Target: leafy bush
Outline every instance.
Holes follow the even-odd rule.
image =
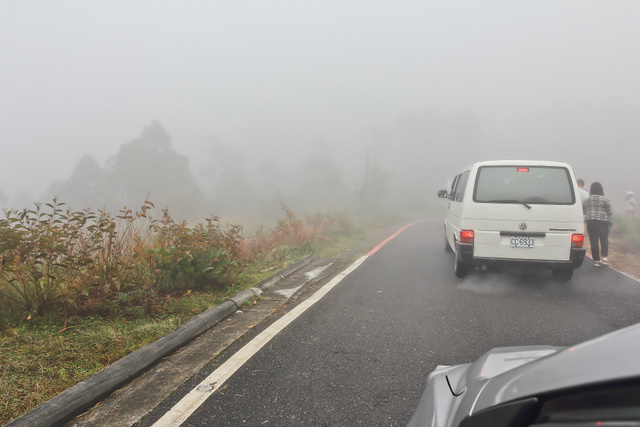
[[[73,211],[55,199],[50,203],[19,211],[7,211],[5,219],[0,220],[0,320],[9,317],[27,319],[52,310],[68,316],[86,316],[91,315],[137,317],[157,311],[156,299],[177,293],[221,289],[231,283],[244,267],[252,263],[267,264],[288,264],[314,251],[317,245],[327,243],[335,233],[345,233],[352,225],[345,215],[317,214],[301,220],[285,205],[281,206],[285,215],[273,228],[260,230],[252,239],[245,239],[241,226],[231,224],[221,225],[219,217],[213,216],[191,228],[186,222],[175,222],[166,209],[153,218],[154,206],[149,200],[136,210],[125,207],[116,214],[91,210]]]
[[[168,291],[187,289],[199,289],[207,285],[215,284],[225,267],[231,265],[232,261],[228,259],[227,254],[224,250],[216,248],[207,250],[197,249],[184,249],[173,246],[169,248],[161,247],[147,250],[149,254],[153,255],[159,278],[158,284],[161,290]]]
[[[114,313],[113,307],[121,307],[130,303],[129,295],[153,295],[187,289],[195,289],[222,284],[237,263],[228,254],[239,254],[242,242],[240,226],[229,226],[226,232],[222,230],[215,216],[192,229],[184,223],[176,223],[165,209],[159,219],[148,216],[154,205],[148,201],[135,211],[126,207],[115,216],[102,210],[95,212],[90,210],[72,211],[55,199],[44,207],[36,203],[34,210],[6,211],[6,219],[0,220],[0,306],[5,314],[18,312],[26,316],[39,315],[49,309],[63,310],[67,315],[80,315]]]
[[[69,276],[70,271],[81,267],[89,262],[74,250],[72,242],[78,238],[85,216],[62,210],[61,204],[55,201],[46,205],[52,210],[44,213],[41,204],[36,204],[34,209],[17,212],[9,211],[5,219],[0,221],[0,255],[2,259],[2,267],[0,271],[0,291],[3,297],[30,314],[39,314],[45,309],[68,297],[72,290],[73,282]]]
[[[176,223],[165,210],[161,219],[154,224],[155,231],[153,248],[146,250],[152,257],[155,265],[157,277],[156,285],[160,291],[169,292],[177,290],[194,289],[196,290],[222,284],[237,262],[231,258],[230,252],[237,256],[238,250],[236,249],[240,242],[238,238],[241,228],[237,226],[229,227],[227,232],[222,231],[218,217],[213,216],[207,219],[205,224],[199,224],[194,228],[189,228],[185,222]]]
[[[329,239],[337,235],[347,233],[355,228],[352,221],[345,213],[335,213],[329,212],[327,213],[317,213],[314,215],[310,215],[306,216],[305,221],[309,226],[316,230],[321,238],[325,239]]]
[[[346,215],[333,213],[319,213],[312,216],[306,216],[304,221],[297,217],[284,203],[282,207],[285,216],[277,222],[275,228],[260,229],[256,234],[253,239],[244,243],[247,252],[258,258],[261,264],[288,263],[312,252],[320,245],[329,243],[332,237],[341,233],[346,233],[353,229],[353,225]]]

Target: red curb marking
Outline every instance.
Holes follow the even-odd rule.
[[[365,255],[367,256],[371,256],[391,240],[397,236],[406,229],[416,224],[428,221],[430,220],[425,219],[408,224],[398,230],[392,235],[390,236],[371,250]]]

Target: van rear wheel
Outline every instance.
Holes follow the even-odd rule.
[[[563,282],[568,282],[572,277],[573,273],[573,269],[555,269],[553,270],[552,271],[552,276],[556,281]]]
[[[460,260],[457,252],[455,252],[454,257],[454,273],[456,277],[461,278],[465,277],[468,273],[470,268],[469,264],[466,263]]]

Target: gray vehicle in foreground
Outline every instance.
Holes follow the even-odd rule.
[[[640,323],[569,348],[545,346],[505,347],[491,350],[474,363],[454,366],[440,366],[429,375],[425,391],[408,426],[495,427],[538,426],[542,427],[593,426],[640,426]]]

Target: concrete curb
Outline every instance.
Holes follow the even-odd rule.
[[[311,255],[300,261],[279,272],[260,282],[255,286],[261,289],[265,290],[273,286],[281,280],[287,277],[302,268],[311,263],[319,258],[319,257],[315,255]]]
[[[120,387],[133,379],[163,358],[185,345],[236,311],[244,303],[317,259],[319,257],[312,255],[262,281],[250,290],[243,291],[231,297],[222,303],[202,313],[179,327],[174,331],[124,357],[85,380],[75,385],[44,403],[10,422],[4,426],[54,426],[61,425],[108,396]]]

